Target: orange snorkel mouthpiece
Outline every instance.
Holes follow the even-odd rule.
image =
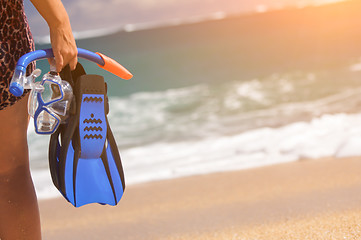
[[[133,76],[127,69],[117,62],[111,58],[101,53],[97,52],[96,53],[104,60],[104,64],[103,66],[98,64],[97,65],[105,70],[110,72],[123,79],[128,80],[132,78]]]

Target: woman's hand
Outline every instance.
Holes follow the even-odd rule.
[[[76,68],[77,60],[77,49],[76,45],[71,29],[70,24],[67,26],[61,26],[63,25],[58,26],[50,27],[50,38],[56,65],[56,69],[59,73],[68,63],[72,71]]]

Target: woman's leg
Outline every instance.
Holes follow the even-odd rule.
[[[30,173],[27,140],[27,128],[29,119],[27,112],[27,96],[12,106],[0,111],[0,240],[6,240],[19,239],[36,240],[41,239],[40,220],[37,200]]]

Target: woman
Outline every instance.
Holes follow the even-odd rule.
[[[23,9],[23,0],[0,0],[0,22],[1,26],[0,37],[0,133],[0,239],[4,240],[11,239],[41,239],[40,222],[39,213],[36,196],[30,174],[27,141],[27,129],[29,118],[27,111],[27,91],[22,97],[16,98],[9,91],[8,87],[17,61],[24,54],[34,50],[34,44]],[[49,26],[51,42],[55,58],[57,71],[60,72],[65,65],[69,64],[74,70],[77,62],[77,53],[75,41],[73,37],[69,19],[61,0],[31,0],[33,4]],[[33,70],[31,65],[28,70],[28,74]]]

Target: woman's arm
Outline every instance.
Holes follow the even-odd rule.
[[[50,33],[50,38],[53,51],[56,63],[56,68],[59,73],[65,65],[69,64],[71,69],[74,70],[76,66],[77,62],[77,50],[75,40],[73,36],[69,18],[67,13],[61,1],[62,0],[31,0],[32,3],[41,15],[46,21],[49,27]]]

